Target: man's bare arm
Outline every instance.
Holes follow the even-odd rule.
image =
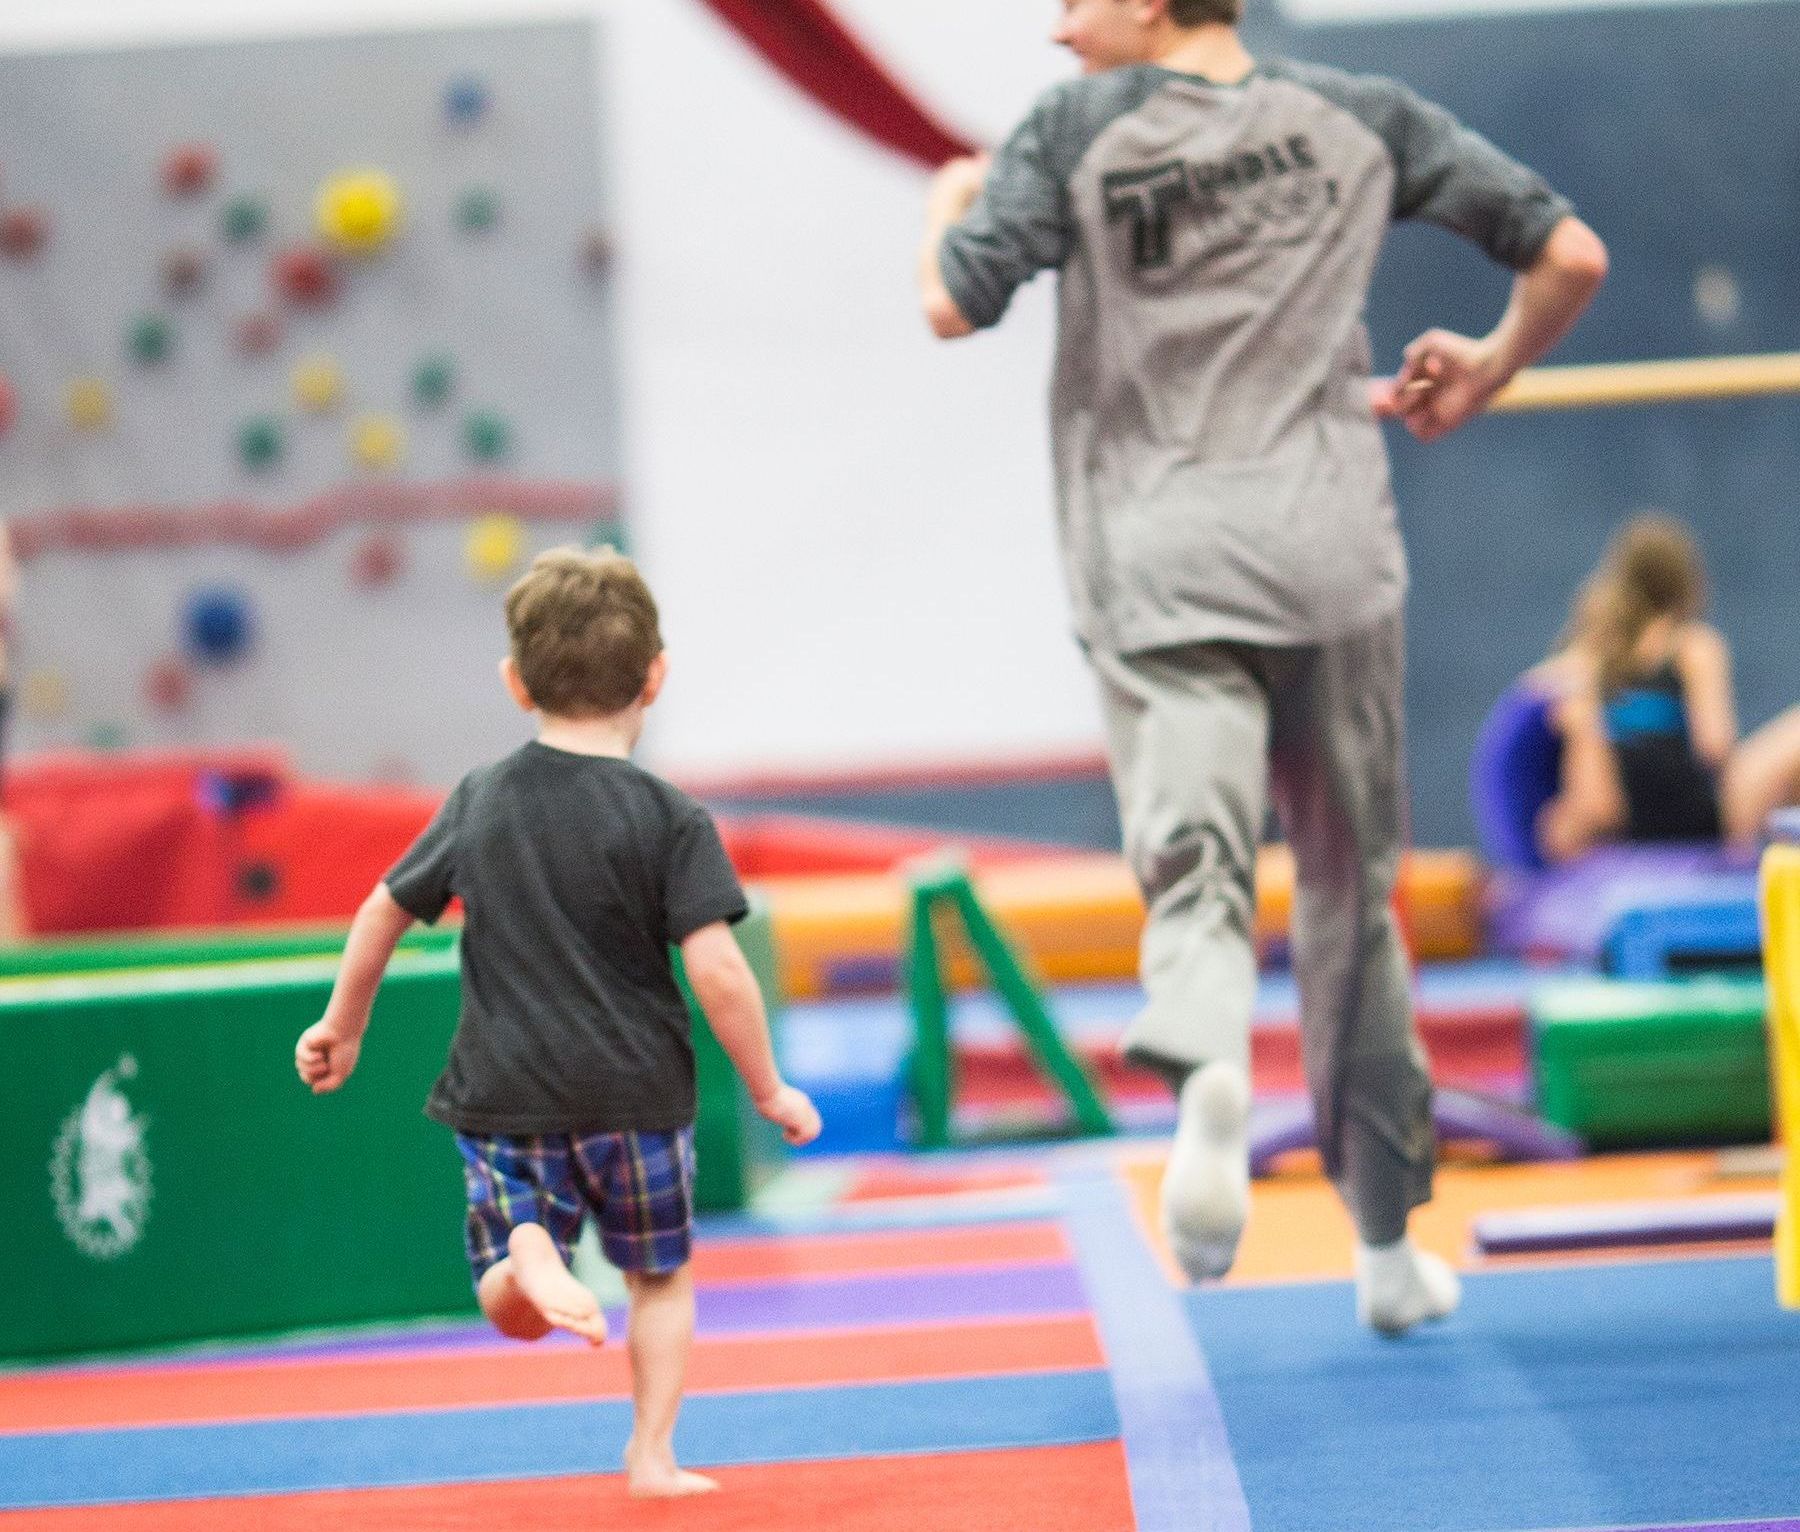
[[[1435,441],[1478,415],[1519,370],[1537,361],[1567,334],[1600,287],[1609,266],[1606,248],[1592,229],[1571,215],[1559,221],[1535,262],[1515,279],[1509,304],[1497,326],[1486,337],[1474,338],[1440,330],[1427,331],[1407,347],[1404,363],[1390,391],[1378,396],[1377,409],[1400,419],[1420,440]]]
[[[919,255],[918,276],[922,305],[929,328],[941,339],[955,339],[972,334],[975,328],[962,312],[943,280],[940,262],[941,245],[946,232],[961,220],[983,189],[990,161],[987,155],[959,158],[946,163],[933,178],[927,202],[926,231]]]

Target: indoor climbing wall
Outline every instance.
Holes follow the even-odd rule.
[[[591,25],[563,23],[3,57],[0,61],[0,500],[22,568],[11,646],[19,748],[284,740],[308,772],[441,783],[520,738],[521,721],[493,675],[504,644],[498,592],[535,549],[559,543],[621,542],[611,207],[595,106],[601,73]]]

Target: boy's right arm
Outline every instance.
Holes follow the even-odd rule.
[[[351,926],[341,964],[324,1016],[301,1034],[296,1049],[296,1067],[301,1079],[317,1094],[332,1091],[342,1085],[354,1069],[377,990],[396,945],[415,918],[395,901],[385,884],[380,884],[362,904]]]
[[[820,1116],[809,1097],[782,1080],[774,1054],[760,992],[754,976],[726,922],[716,921],[701,927],[682,940],[680,946],[688,981],[713,1031],[746,1084],[758,1112],[781,1127],[786,1142],[797,1146],[813,1141],[821,1130]]]

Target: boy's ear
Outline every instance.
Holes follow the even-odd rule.
[[[641,706],[647,707],[655,701],[666,680],[668,668],[667,653],[663,650],[653,659],[647,671],[645,684],[638,700]]]
[[[505,687],[517,706],[523,711],[530,713],[536,711],[536,706],[526,688],[515,661],[510,654],[499,661],[499,673]]]

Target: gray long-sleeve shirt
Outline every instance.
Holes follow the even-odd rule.
[[[1051,409],[1061,542],[1079,636],[1119,654],[1212,639],[1280,645],[1319,642],[1367,628],[1400,606],[1407,578],[1382,438],[1367,396],[1371,359],[1362,310],[1382,239],[1394,218],[1424,218],[1459,232],[1514,270],[1531,265],[1569,205],[1533,174],[1396,81],[1271,60],[1229,87],[1148,64],[1079,79],[1048,91],[998,154],[981,198],[942,242],[941,271],[953,299],[976,327],[998,322],[1016,288],[1041,269],[1059,269],[1059,340]]]

